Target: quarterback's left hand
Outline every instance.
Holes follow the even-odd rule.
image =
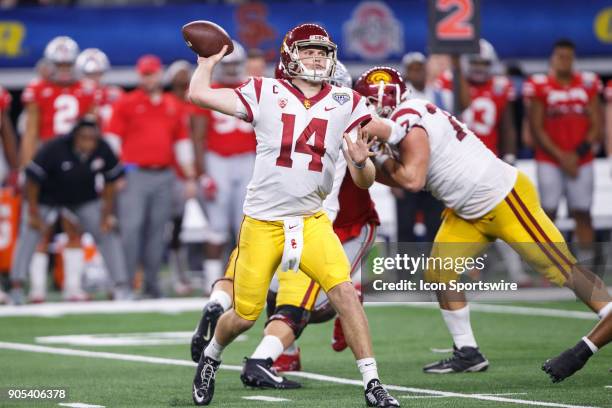
[[[357,137],[355,142],[352,142],[349,134],[345,133],[344,136],[347,146],[347,153],[355,165],[359,167],[365,164],[366,160],[370,157],[374,157],[375,153],[370,151],[370,149],[377,139],[375,136],[370,138],[367,132],[363,131],[360,125],[357,129]]]

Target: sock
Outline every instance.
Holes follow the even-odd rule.
[[[356,361],[358,367],[363,377],[364,389],[366,389],[369,382],[374,379],[378,379],[379,377],[377,370],[377,366],[376,362],[374,358],[365,358]]]
[[[29,269],[30,275],[30,298],[46,298],[48,263],[49,259],[47,254],[43,252],[35,252],[32,258]]]
[[[284,354],[291,355],[295,355],[299,353],[299,349],[296,341],[295,341],[289,345],[284,351]]]
[[[597,346],[587,337],[586,336],[582,338],[582,341],[586,344],[593,354],[597,352],[599,350]]]
[[[226,346],[223,346],[217,342],[216,337],[213,336],[213,338],[209,344],[205,349],[204,351],[204,355],[213,359],[217,361],[221,361],[221,355],[225,347]]]
[[[222,290],[214,290],[210,296],[209,302],[215,302],[222,306],[224,311],[225,311],[229,310],[232,306],[232,299],[229,294]]]
[[[281,341],[278,337],[271,335],[265,335],[261,341],[252,355],[251,358],[256,359],[265,359],[270,358],[274,361],[283,353],[284,347]]]
[[[612,313],[612,302],[609,302],[608,304],[601,309],[598,313],[599,318],[602,319],[607,316],[611,311]]]
[[[78,248],[66,248],[63,250],[64,272],[64,289],[63,287],[64,296],[67,297],[78,295],[82,292],[81,286],[81,282],[84,265],[84,255],[82,249]]]
[[[472,347],[478,347],[471,328],[470,319],[470,314],[469,305],[466,305],[464,308],[452,311],[441,309],[443,318],[452,337],[455,345],[459,349],[465,346]]]
[[[207,292],[215,281],[223,276],[223,262],[219,259],[208,259],[203,262],[205,286]]]

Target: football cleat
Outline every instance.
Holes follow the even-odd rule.
[[[199,362],[202,352],[212,339],[218,320],[224,311],[222,306],[216,302],[208,302],[205,306],[200,320],[192,337],[191,344],[191,357],[194,362]]]
[[[299,347],[297,353],[291,354],[284,353],[279,356],[274,362],[272,366],[274,370],[279,372],[292,371],[300,371],[301,369],[300,352]]]
[[[368,384],[365,393],[365,397],[366,403],[368,407],[400,407],[399,402],[395,398],[390,395],[378,379],[372,379]]]
[[[583,367],[593,354],[586,343],[584,341],[580,341],[577,345],[563,352],[558,356],[548,360],[542,365],[542,370],[546,372],[550,377],[553,383],[559,382],[572,375]]]
[[[489,365],[488,361],[478,348],[465,346],[458,350],[453,344],[453,355],[450,357],[427,365],[422,368],[425,373],[442,374],[471,372],[479,372],[486,371]]]
[[[272,366],[272,358],[260,359],[245,358],[243,369],[240,377],[244,385],[250,387],[259,388],[292,389],[301,388],[301,384],[297,382],[289,380],[284,377],[280,376]]]
[[[199,362],[193,382],[192,397],[195,405],[202,406],[209,405],[213,397],[214,393],[215,379],[216,373],[221,363],[209,357],[203,356],[203,361]]]
[[[334,326],[332,338],[332,347],[334,351],[340,352],[347,348],[347,343],[343,331],[340,319],[341,318],[337,317],[334,322]]]

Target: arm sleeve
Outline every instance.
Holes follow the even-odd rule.
[[[105,164],[103,171],[104,180],[107,182],[112,182],[124,175],[124,170],[123,166],[119,161],[117,157],[107,142],[103,140],[100,140],[103,158],[104,156]]]
[[[349,123],[345,130],[345,133],[349,133],[355,128],[359,125],[363,125],[368,123],[372,117],[369,109],[366,104],[366,100],[357,92],[353,91],[352,102],[352,110],[351,114],[349,118]]]
[[[259,104],[261,96],[261,92],[263,83],[263,78],[251,77],[242,85],[234,89],[239,99],[237,103],[236,116],[246,122],[253,123],[257,122],[260,112]]]

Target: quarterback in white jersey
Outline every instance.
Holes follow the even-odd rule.
[[[244,207],[245,215],[240,229],[234,264],[234,307],[223,314],[219,320],[212,339],[201,354],[193,384],[192,395],[195,405],[208,405],[213,398],[215,375],[221,362],[221,352],[236,336],[250,328],[258,318],[264,306],[271,279],[279,264],[283,270],[301,270],[322,287],[342,320],[347,338],[363,377],[366,405],[378,407],[396,407],[400,404],[381,386],[373,353],[366,317],[350,278],[350,265],[329,219],[322,209],[322,201],[332,189],[335,165],[341,150],[343,135],[347,143],[347,160],[351,175],[358,187],[367,188],[374,182],[375,168],[370,160],[369,143],[363,135],[352,142],[346,132],[369,121],[368,131],[386,138],[390,132],[389,126],[371,117],[362,98],[347,88],[331,86],[327,82],[332,76],[336,61],[336,47],[323,27],[313,24],[301,24],[288,32],[280,48],[286,80],[252,78],[236,90],[210,87],[212,69],[225,54],[226,46],[216,55],[198,59],[198,67],[191,80],[189,98],[200,106],[239,117],[253,124],[257,142],[255,170],[248,189]],[[243,384],[253,387],[296,388],[300,385],[275,374],[271,359],[246,359],[241,378]],[[288,346],[275,331],[275,321],[267,326],[261,347],[282,350]]]
[[[378,167],[377,180],[414,191],[426,188],[447,206],[432,248],[431,257],[444,259],[461,257],[465,259],[477,256],[491,242],[499,238],[508,243],[524,260],[554,283],[570,288],[590,308],[603,318],[612,308],[611,299],[601,279],[576,263],[561,234],[542,209],[534,186],[527,176],[498,158],[462,123],[453,116],[427,101],[416,99],[409,99],[401,103],[389,117],[397,124],[389,141],[395,142],[393,158],[383,154],[377,158]],[[445,373],[485,371],[490,363],[479,350],[470,325],[469,309],[463,292],[439,290],[437,294],[443,317],[453,338],[453,357],[424,366],[425,373]],[[461,277],[452,269],[434,267],[425,271],[426,281],[446,283]]]
[[[239,106],[239,112],[254,126],[257,140],[257,152],[253,176],[248,186],[244,209],[245,215],[261,220],[281,220],[288,217],[313,215],[322,209],[322,201],[329,193],[333,184],[335,164],[338,158],[342,144],[342,135],[349,132],[361,123],[369,120],[371,116],[363,98],[349,88],[339,87],[324,83],[320,92],[314,98],[306,98],[301,91],[285,79],[262,78],[252,78],[236,91],[243,105]]]

